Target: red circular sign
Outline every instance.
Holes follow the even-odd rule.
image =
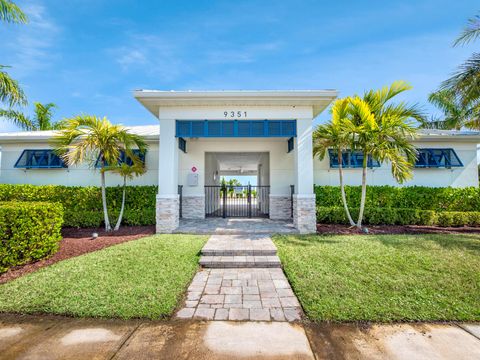
[[[197,169],[194,165],[191,169],[191,171],[195,173],[197,170]]]

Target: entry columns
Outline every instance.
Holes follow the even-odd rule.
[[[297,119],[297,134],[295,150],[295,193],[293,197],[293,212],[294,224],[300,233],[312,233],[316,232],[316,213],[314,187],[313,180],[314,180],[313,167],[312,119]]]
[[[156,233],[170,233],[179,227],[179,206],[178,183],[178,148],[177,139],[175,136],[175,129],[176,123],[174,119],[161,119],[160,124],[159,151],[158,184],[158,193],[156,199]]]

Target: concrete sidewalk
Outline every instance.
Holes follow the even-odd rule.
[[[0,315],[0,359],[218,359],[427,359],[480,359],[480,324],[462,324],[458,325],[422,324],[376,325],[369,327],[360,327],[350,324],[295,324],[283,322],[238,322],[161,321],[78,319],[48,316],[24,316]]]

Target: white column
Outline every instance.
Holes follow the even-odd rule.
[[[294,223],[295,227],[302,233],[314,233],[316,230],[316,217],[315,198],[313,186],[314,185],[313,162],[313,145],[312,141],[313,119],[297,119],[297,135],[294,152],[295,160],[295,192],[293,201]]]
[[[158,195],[178,195],[178,146],[177,139],[175,136],[175,128],[176,124],[175,120],[160,120],[159,154],[159,175],[158,182],[159,186]]]
[[[295,161],[295,193],[304,195],[309,194],[313,194],[313,162],[312,123],[313,119],[297,119],[297,137],[294,151]]]
[[[158,185],[159,187],[156,202],[156,233],[170,233],[179,227],[179,206],[178,183],[178,149],[177,138],[175,138],[175,129],[176,123],[174,119],[162,120],[160,122],[159,153],[159,172]]]

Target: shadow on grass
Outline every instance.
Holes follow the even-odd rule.
[[[343,242],[339,237],[335,235],[331,235],[327,234],[328,235],[279,235],[274,237],[277,241],[286,245],[293,245],[307,247],[313,246],[319,244],[332,244],[330,245],[337,244]]]
[[[321,244],[326,245],[335,245],[347,241],[353,241],[357,240],[368,241],[376,241],[381,243],[386,246],[390,246],[400,249],[409,249],[416,248],[420,250],[433,250],[430,242],[433,242],[445,249],[451,249],[471,251],[480,253],[480,234],[460,234],[429,234],[375,235],[335,235],[331,234],[319,235],[280,235],[275,237],[279,243],[289,246],[296,246],[309,247]]]
[[[400,237],[385,235],[374,236],[376,240],[387,246],[391,246],[399,249],[406,248],[431,249],[427,242],[433,242],[445,249],[472,251],[480,254],[480,234],[471,235],[459,234],[444,235],[436,234],[426,234],[422,235],[405,235]]]

